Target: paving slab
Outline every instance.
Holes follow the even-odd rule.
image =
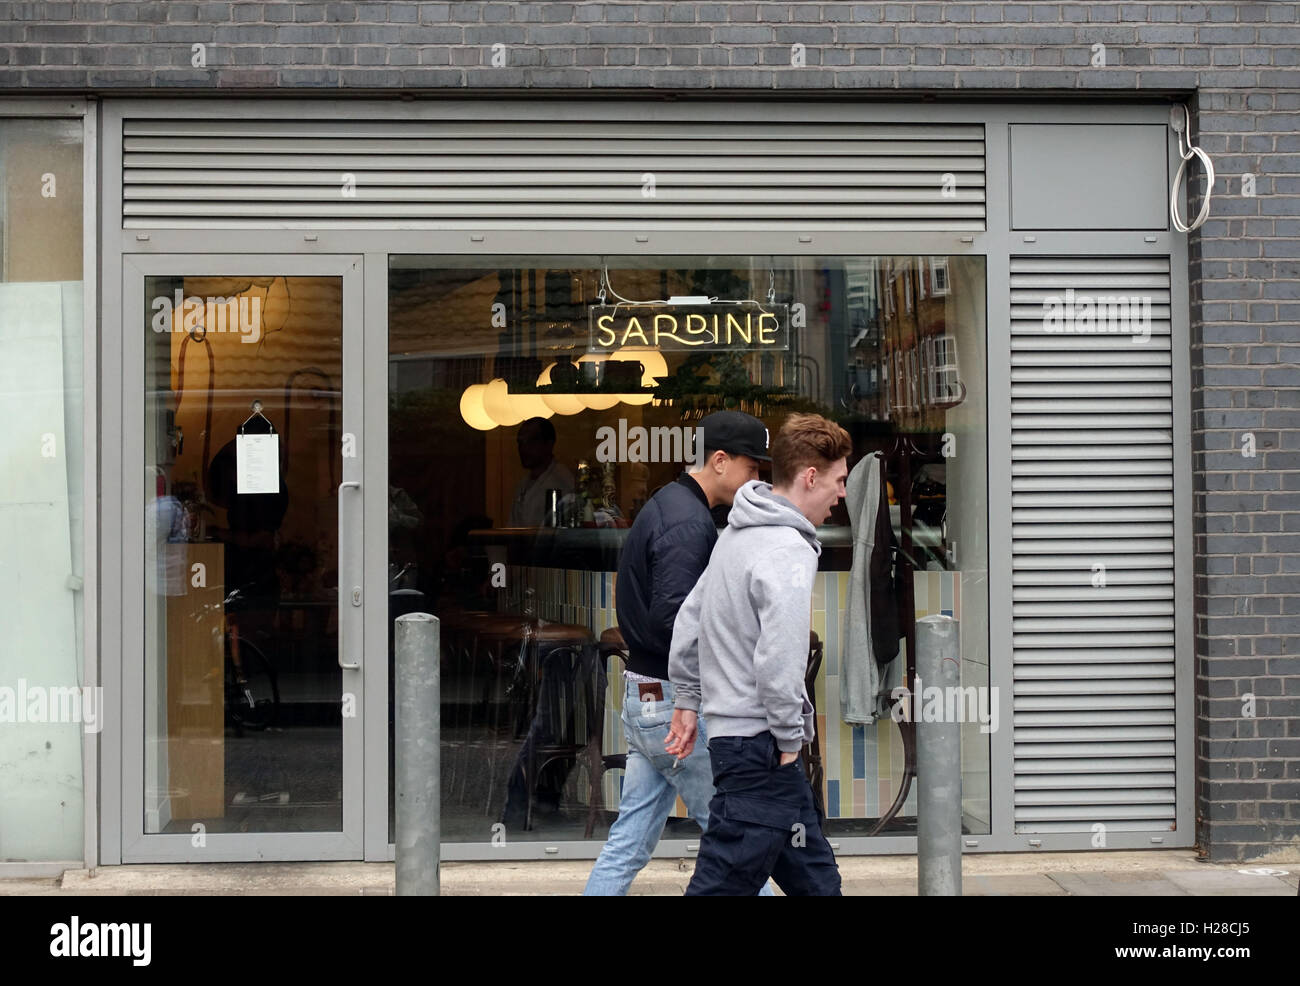
[[[1165,874],[1148,872],[1123,872],[1077,873],[1051,873],[1045,874],[1072,896],[1191,896],[1188,891],[1165,878]]]
[[[963,875],[962,888],[963,896],[1066,896],[1067,891],[1045,874],[1009,874],[1007,875]]]
[[[1296,890],[1294,886],[1278,876],[1243,874],[1236,869],[1222,869],[1216,868],[1197,871],[1177,870],[1164,873],[1164,878],[1180,887],[1190,894],[1200,896],[1238,896],[1245,895],[1284,896],[1295,896]]]
[[[851,880],[842,878],[842,893],[846,896],[917,896],[917,886],[915,880],[884,879],[866,880]]]

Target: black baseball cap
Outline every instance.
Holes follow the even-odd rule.
[[[700,421],[703,437],[703,448],[708,451],[720,450],[732,455],[745,455],[761,462],[771,462],[768,452],[768,430],[758,418],[739,411],[724,410],[709,414]]]

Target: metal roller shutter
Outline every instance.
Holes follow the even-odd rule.
[[[1091,257],[1012,257],[1011,276],[1014,823],[1016,833],[1089,833],[1099,822],[1112,832],[1169,831],[1175,820],[1174,473],[1169,258]],[[1149,298],[1149,340],[1135,343],[1133,333],[1091,331],[1086,321],[1048,323],[1047,312],[1062,313],[1071,288],[1079,315],[1085,299]]]
[[[518,120],[303,121],[291,120],[125,119],[123,133],[123,228],[504,228],[597,229],[622,228],[800,230],[983,230],[985,226],[984,125],[913,125],[870,123],[732,122],[713,109],[714,119],[643,123]]]

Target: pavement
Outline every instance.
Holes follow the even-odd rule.
[[[1300,853],[1290,850],[1263,861],[1212,863],[1200,861],[1193,850],[965,855],[963,859],[963,896],[1296,896],[1300,877]],[[390,863],[264,863],[129,865],[65,871],[59,878],[0,878],[0,896],[29,895],[51,896],[214,895],[218,896],[393,895],[395,867]],[[441,866],[441,889],[444,896],[539,896],[580,894],[592,864],[590,860],[447,862]],[[918,893],[916,856],[843,857],[839,861],[845,895],[914,896]],[[692,859],[657,859],[644,868],[631,889],[634,895],[681,896],[693,871]]]

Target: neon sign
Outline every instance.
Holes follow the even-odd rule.
[[[751,351],[786,350],[789,346],[789,304],[759,304],[754,302],[736,304],[591,306],[589,310],[590,336],[588,349],[592,352],[611,352],[626,346],[650,346],[663,352],[700,350]]]

